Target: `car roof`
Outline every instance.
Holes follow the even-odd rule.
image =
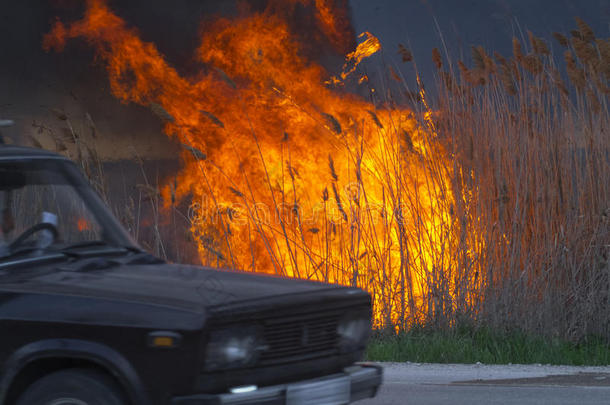
[[[0,160],[13,159],[61,159],[68,160],[67,158],[58,154],[48,151],[42,149],[18,146],[10,145],[0,145]]]

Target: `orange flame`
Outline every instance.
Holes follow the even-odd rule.
[[[407,302],[418,302],[435,253],[444,249],[443,227],[451,197],[441,185],[426,183],[422,159],[431,152],[429,130],[422,128],[410,110],[393,108],[381,109],[355,95],[335,90],[325,85],[330,75],[323,67],[306,59],[285,18],[278,10],[299,3],[315,7],[320,27],[338,50],[350,42],[346,27],[347,16],[326,0],[271,1],[266,11],[232,19],[220,18],[204,29],[196,57],[204,66],[198,77],[184,77],[168,64],[153,44],[142,41],[136,32],[110,10],[103,0],[89,0],[84,18],[66,27],[59,21],[44,39],[43,48],[62,50],[69,38],[86,38],[107,66],[112,93],[122,101],[147,105],[165,121],[165,134],[178,138],[185,146],[185,165],[176,182],[163,191],[169,207],[171,194],[179,199],[192,198],[192,231],[203,263],[222,263],[234,268],[361,286],[373,294],[376,324],[400,325],[409,313],[412,320],[418,318]],[[381,49],[378,39],[366,32],[366,38],[348,57],[340,80],[346,80],[362,60]],[[405,220],[413,206],[427,213],[416,223]],[[429,234],[424,243],[416,232]],[[402,194],[403,186],[412,193]]]
[[[79,218],[77,221],[77,229],[81,232],[91,229],[91,225],[87,220],[83,218]]]

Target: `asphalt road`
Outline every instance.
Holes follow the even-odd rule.
[[[356,405],[432,405],[440,404],[463,405],[489,404],[516,405],[539,404],[568,405],[610,404],[610,367],[583,367],[524,365],[493,366],[483,365],[452,365],[405,363],[384,363],[384,384],[376,399],[359,401]]]

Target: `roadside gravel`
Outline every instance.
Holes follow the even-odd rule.
[[[375,399],[364,400],[357,403],[359,405],[437,405],[441,404],[464,405],[605,405],[610,404],[610,367],[585,367],[538,365],[495,365],[473,364],[430,364],[408,363],[380,363],[385,369],[384,383]]]
[[[451,364],[405,363],[385,363],[380,363],[384,368],[384,382],[389,383],[430,384],[449,384],[457,382],[480,380],[499,380],[543,377],[551,375],[570,375],[582,373],[589,373],[610,374],[610,366],[594,367],[564,366],[540,365],[495,365],[473,364]]]

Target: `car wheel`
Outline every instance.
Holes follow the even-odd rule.
[[[128,405],[120,388],[110,377],[95,371],[84,369],[70,369],[52,373],[36,381],[28,387],[18,399],[15,405]]]

